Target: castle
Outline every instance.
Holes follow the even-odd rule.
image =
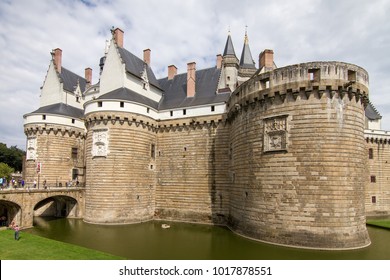
[[[365,205],[372,195],[366,193],[368,160],[368,144],[372,150],[379,141],[364,127],[378,120],[378,114],[368,100],[368,73],[359,66],[340,62],[315,62],[298,64],[280,68],[275,65],[272,50],[265,50],[259,54],[259,69],[253,59],[246,33],[241,58],[237,58],[230,35],[227,39],[223,54],[217,55],[215,66],[205,69],[197,69],[195,62],[187,63],[187,73],[179,74],[175,65],[168,66],[167,77],[156,79],[151,66],[151,49],[145,49],[142,60],[123,47],[124,32],[116,27],[105,55],[100,60],[100,78],[98,83],[92,84],[92,68],[85,69],[85,78],[77,75],[62,66],[62,49],[53,50],[49,68],[41,92],[39,109],[25,115],[24,131],[27,137],[27,152],[25,168],[26,185],[37,179],[37,162],[41,168],[40,179],[48,185],[63,187],[71,182],[85,186],[85,207],[82,218],[88,223],[111,224],[136,223],[155,219],[227,225],[234,232],[253,239],[290,246],[331,249],[348,249],[368,246],[370,242],[365,223]],[[371,118],[365,118],[365,109],[368,105],[371,111]]]

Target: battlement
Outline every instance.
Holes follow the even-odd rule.
[[[347,93],[350,99],[354,96],[358,99],[366,100],[368,96],[369,77],[367,71],[360,67],[355,65],[341,62],[310,62],[308,63],[296,64],[280,68],[261,74],[257,74],[251,79],[239,86],[233,93],[227,105],[227,112],[237,109],[238,105],[243,106],[257,101],[270,99],[273,100],[275,96],[279,96],[283,102],[287,94],[291,94],[295,100],[300,93],[304,93],[307,99],[313,92],[317,92],[320,99],[325,91],[329,91],[332,97],[337,90],[342,98]]]

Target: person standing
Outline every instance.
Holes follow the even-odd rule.
[[[20,229],[18,225],[17,224],[14,228],[14,238],[15,240],[19,240],[19,233]]]

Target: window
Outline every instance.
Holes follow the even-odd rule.
[[[102,101],[98,101],[98,107],[102,107],[103,103]]]
[[[72,180],[77,180],[78,178],[78,173],[79,175],[78,169],[72,169]]]
[[[78,153],[78,148],[77,147],[73,147],[71,151],[72,160],[73,159],[77,159]]]
[[[124,102],[122,100],[120,103],[120,107],[123,108],[124,106]]]
[[[183,115],[186,115],[186,109],[183,109]]]
[[[46,120],[46,115],[42,115],[42,120]]]
[[[147,113],[151,112],[150,111],[150,108],[147,108]]]
[[[211,106],[211,111],[214,112],[215,110],[215,106]]]
[[[80,102],[79,99],[78,95],[77,97],[76,95],[76,102]]]
[[[173,111],[170,111],[170,115],[172,118],[173,114]]]
[[[372,196],[371,199],[372,203],[376,203],[376,196]]]
[[[376,176],[374,175],[373,174],[370,178],[371,183],[376,183]]]
[[[72,124],[75,124],[75,119],[70,120],[72,121]]]
[[[374,157],[373,153],[373,149],[371,148],[369,148],[369,159],[373,159]]]
[[[150,155],[152,159],[155,159],[155,144],[151,144]]]

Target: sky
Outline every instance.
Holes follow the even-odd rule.
[[[151,66],[158,79],[167,76],[167,66],[173,64],[178,68],[178,73],[186,73],[186,63],[195,61],[198,69],[215,66],[216,54],[222,54],[230,30],[237,58],[240,58],[246,30],[253,58],[257,63],[260,52],[265,49],[274,49],[274,62],[278,67],[313,61],[340,61],[359,65],[368,71],[370,79],[370,99],[382,116],[382,129],[390,131],[390,0],[299,0],[295,1],[231,0],[139,0],[0,0],[0,143],[25,149],[26,139],[23,130],[23,115],[39,108],[40,88],[43,84],[51,58],[50,52],[56,48],[62,48],[62,66],[84,77],[84,69],[90,66],[93,70],[93,83],[98,82],[99,60],[104,54],[106,41],[111,39],[111,27],[120,27],[124,32],[124,47],[142,59],[144,49],[151,49]]]

